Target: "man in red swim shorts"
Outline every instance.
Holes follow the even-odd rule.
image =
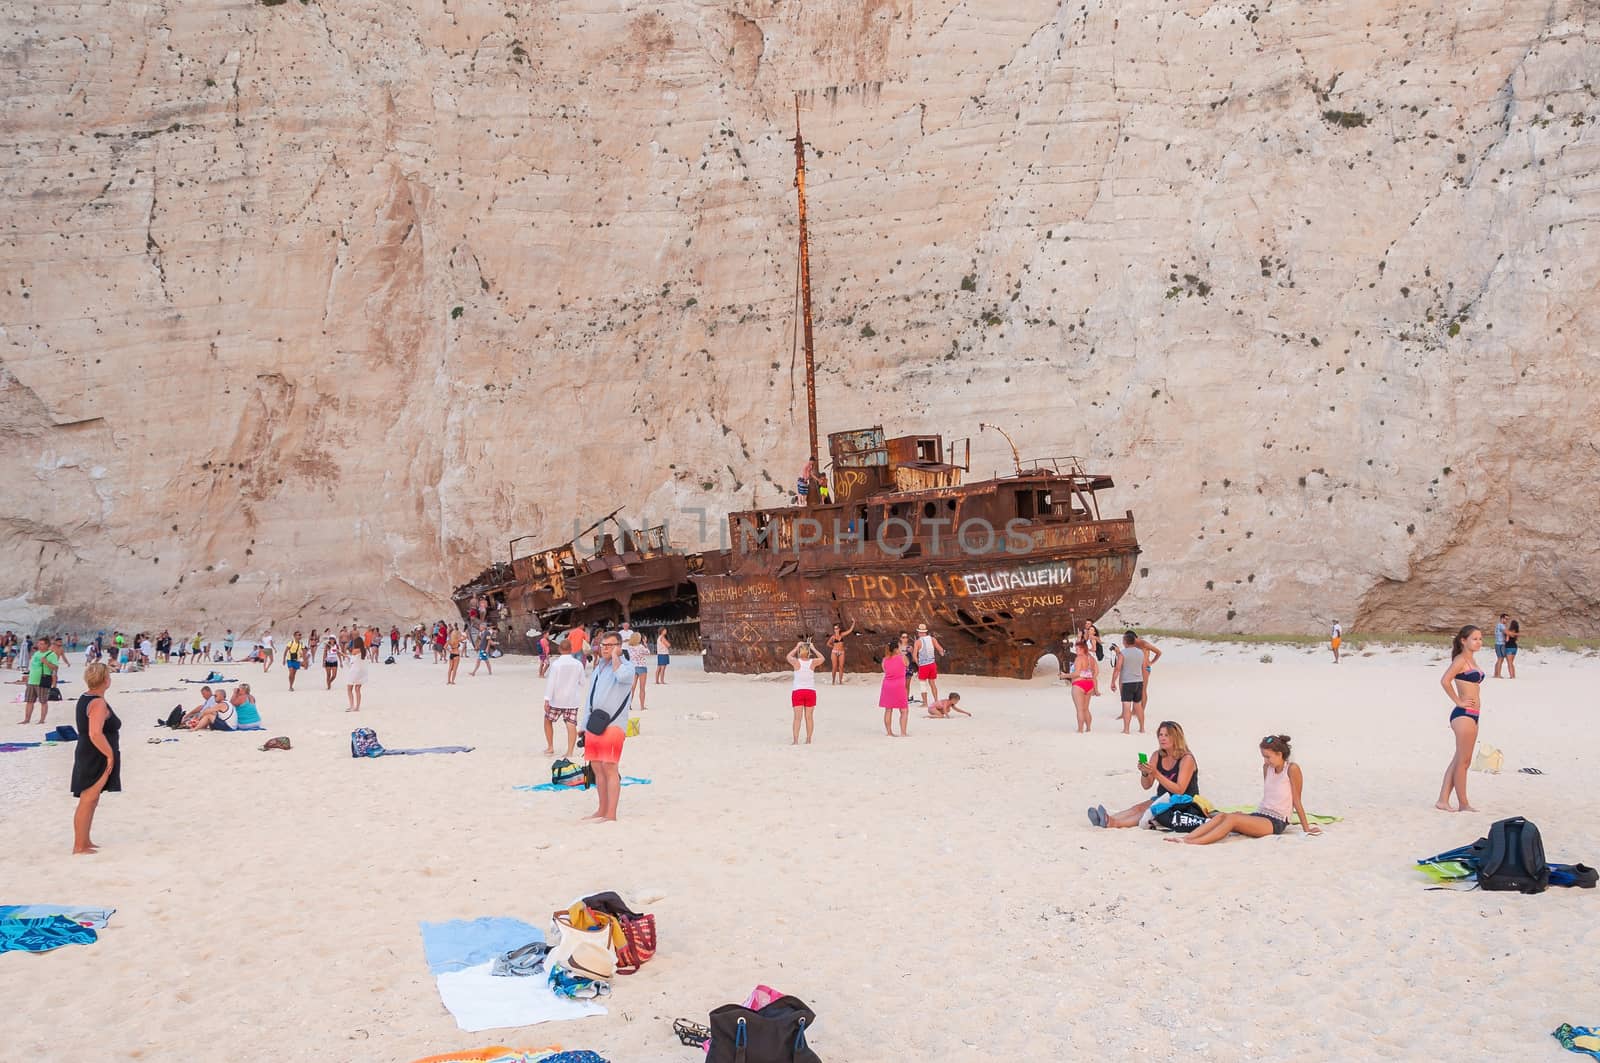
[[[930,634],[925,624],[918,624],[915,646],[915,655],[918,668],[917,675],[918,679],[926,682],[934,701],[940,700],[936,681],[938,674],[936,657],[944,654],[945,650],[936,638]]]

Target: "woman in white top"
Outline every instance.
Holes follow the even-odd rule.
[[[1248,837],[1262,837],[1282,834],[1287,827],[1291,814],[1298,816],[1302,830],[1307,834],[1320,834],[1322,829],[1309,823],[1302,802],[1303,773],[1297,764],[1290,763],[1291,750],[1289,735],[1268,735],[1262,739],[1259,746],[1263,760],[1263,798],[1256,811],[1249,813],[1219,813],[1184,838],[1168,837],[1166,841],[1190,844],[1211,844],[1235,832]]]
[[[798,745],[802,720],[805,724],[806,744],[811,744],[814,730],[814,709],[816,705],[816,684],[815,669],[817,664],[825,659],[807,640],[803,639],[798,642],[787,658],[794,671],[791,703],[793,708],[792,745]]]
[[[365,654],[365,647],[362,636],[359,632],[353,632],[346,652],[343,656],[347,689],[348,712],[360,711],[363,687],[368,677],[368,665]]]

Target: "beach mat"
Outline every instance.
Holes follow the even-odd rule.
[[[483,917],[473,920],[456,920],[434,923],[424,921],[419,923],[428,970],[434,974],[465,969],[491,960],[495,957],[534,941],[542,941],[545,937],[540,930],[520,920],[507,917]]]
[[[1310,824],[1323,825],[1342,822],[1343,817],[1334,815],[1318,814],[1308,812],[1305,817]],[[1217,811],[1225,813],[1251,813],[1257,811],[1258,805],[1244,805],[1242,806],[1219,807]]]
[[[539,1048],[517,1048],[501,1045],[494,1045],[481,1048],[460,1050],[427,1057],[417,1060],[412,1063],[549,1063],[552,1059],[559,1063],[575,1063],[575,1060],[561,1060],[561,1055],[574,1056],[571,1052],[563,1053],[558,1044]]]
[[[20,751],[25,749],[38,747],[42,744],[38,742],[4,742],[0,744],[0,753]]]
[[[387,748],[378,756],[402,756],[432,754],[447,754],[471,752],[476,747],[454,746],[445,746],[409,749],[391,749]]]
[[[39,918],[0,919],[0,953],[19,951],[39,953],[53,950],[67,945],[92,943],[97,940],[97,930],[80,924],[60,914]]]
[[[540,792],[583,791],[592,790],[592,786],[588,787],[570,786],[551,783],[545,783],[536,785],[518,785],[513,787],[514,790]],[[640,777],[624,776],[620,778],[620,786],[647,785],[651,784],[652,780]]]
[[[493,962],[437,975],[436,982],[441,1000],[462,1031],[477,1032],[492,1029],[529,1026],[544,1022],[565,1020],[607,1014],[606,1008],[592,1001],[559,997],[551,990],[545,976],[507,977],[492,975]]]
[[[530,943],[545,940],[542,932],[522,921],[506,917],[484,917],[478,919],[419,924],[429,971],[434,974],[441,1000],[461,1029],[470,1032],[605,1014],[605,1007],[591,1002],[557,997],[544,977],[498,977],[491,974],[495,957]]]
[[[181,679],[180,682],[199,685],[218,684],[237,683],[241,681],[234,678],[212,678],[208,679]]]
[[[61,916],[72,920],[82,926],[98,930],[106,927],[116,909],[69,905],[30,904],[26,905],[0,905],[0,920]]]

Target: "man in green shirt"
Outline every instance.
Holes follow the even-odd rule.
[[[46,722],[50,691],[55,685],[56,674],[64,658],[64,653],[59,649],[60,639],[53,644],[49,638],[43,636],[36,644],[37,648],[30,659],[25,696],[25,716],[22,724],[30,724],[35,701],[39,707],[41,724]]]

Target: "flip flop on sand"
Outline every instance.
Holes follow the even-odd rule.
[[[1533,775],[1543,775],[1544,773],[1539,769],[1531,767],[1526,767],[1519,769],[1519,773],[1523,773]]]

